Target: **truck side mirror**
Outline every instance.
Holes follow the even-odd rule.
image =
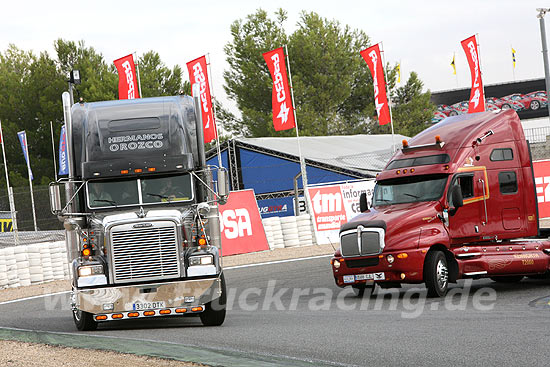
[[[368,203],[366,193],[361,193],[360,196],[359,200],[360,206],[360,212],[363,213],[367,211],[368,209]]]
[[[228,179],[227,170],[221,168],[217,170],[217,191],[219,199],[219,201],[221,205],[225,204],[229,195],[230,190],[229,189],[229,183]]]
[[[56,215],[60,214],[63,208],[62,208],[60,192],[59,184],[55,183],[53,183],[49,185],[49,189],[50,207],[52,214]]]
[[[459,208],[463,206],[463,198],[462,194],[461,187],[457,185],[456,185],[451,188],[451,192],[450,194],[452,207],[450,211],[450,215],[454,215],[458,209]]]

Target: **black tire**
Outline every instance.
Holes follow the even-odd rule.
[[[451,111],[449,114],[449,116],[454,116],[458,115],[458,112],[456,111]]]
[[[490,279],[496,282],[501,283],[516,283],[521,281],[524,277],[523,275],[519,275],[515,276],[504,276],[490,277]]]
[[[76,328],[80,331],[92,331],[97,329],[97,322],[93,319],[93,315],[90,313],[78,309],[73,311],[73,318]]]
[[[427,288],[429,297],[443,297],[447,294],[448,288],[448,276],[449,272],[445,255],[442,251],[429,251],[426,257],[424,265],[424,281]]]
[[[358,285],[353,285],[352,288],[356,297],[360,298],[364,298],[365,293],[370,297],[373,293],[374,292],[375,284],[368,284],[370,285],[364,284],[356,284]]]
[[[540,107],[540,102],[538,100],[534,100],[532,101],[531,101],[530,105],[530,109],[533,110],[538,110]]]
[[[200,313],[200,317],[201,321],[204,326],[219,326],[223,324],[225,319],[226,313],[226,305],[227,299],[225,278],[222,272],[221,277],[221,285],[222,293],[220,297],[210,302],[205,305],[205,311]]]
[[[507,103],[506,103],[502,105],[501,108],[503,110],[510,109],[511,107],[511,105]]]

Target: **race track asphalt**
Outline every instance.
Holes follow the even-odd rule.
[[[526,279],[517,284],[500,284],[487,280],[461,281],[450,289],[451,295],[444,299],[425,298],[423,286],[406,286],[390,294],[378,288],[373,296],[358,299],[348,290],[343,290],[335,286],[327,257],[241,268],[225,269],[229,300],[226,322],[220,327],[202,327],[197,317],[121,321],[103,324],[95,332],[76,332],[70,312],[68,293],[0,304],[0,337],[33,340],[29,335],[40,335],[40,340],[63,345],[75,344],[84,346],[159,355],[220,365],[256,365],[321,366],[325,365],[392,366],[428,365],[439,366],[506,366],[510,365],[533,366],[547,365],[550,357],[550,281]],[[217,355],[211,358],[200,351]]]

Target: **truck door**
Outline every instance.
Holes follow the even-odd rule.
[[[487,177],[485,167],[469,167],[464,169],[453,177],[448,192],[450,194],[452,186],[460,186],[463,198],[463,206],[459,208],[453,213],[453,206],[452,199],[448,197],[449,206],[451,207],[449,219],[449,233],[453,239],[462,239],[469,238],[474,241],[483,235],[486,219],[485,204],[484,199],[488,198],[488,192]]]

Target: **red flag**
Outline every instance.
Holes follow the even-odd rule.
[[[372,75],[373,81],[375,103],[380,126],[391,122],[388,101],[386,93],[386,85],[380,50],[378,44],[377,44],[360,52],[361,55],[367,63]]]
[[[470,67],[472,84],[469,104],[468,113],[481,112],[485,111],[485,100],[480,68],[479,56],[476,37],[475,35],[461,41],[461,43],[464,50]]]
[[[213,117],[211,96],[208,77],[206,60],[205,55],[187,63],[187,66],[190,78],[191,85],[199,84],[200,88],[200,99],[202,108],[201,109],[203,123],[204,143],[208,143],[217,138],[217,132],[215,122]]]
[[[123,57],[118,59],[114,61],[114,63],[119,75],[119,99],[129,99],[140,98],[139,94],[135,67],[132,54]]]
[[[287,76],[284,52],[282,47],[281,47],[274,50],[264,53],[263,56],[267,64],[273,80],[272,97],[273,121],[274,127],[276,131],[287,130],[295,127],[295,122],[291,96]]]

